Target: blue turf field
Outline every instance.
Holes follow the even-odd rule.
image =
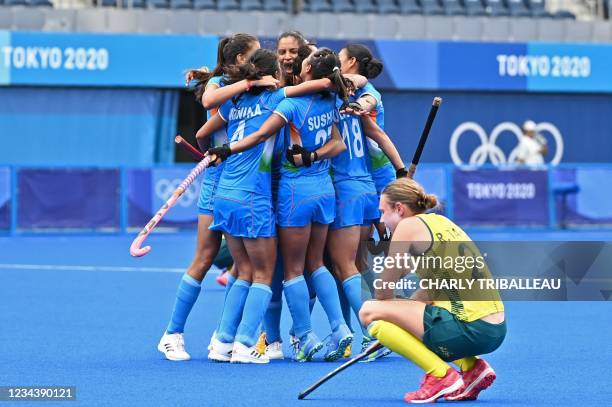
[[[422,372],[403,359],[394,356],[369,364],[358,364],[330,381],[304,401],[296,401],[297,393],[337,365],[324,363],[298,364],[286,361],[259,366],[217,364],[206,361],[206,347],[219,315],[223,292],[210,275],[186,326],[186,344],[194,360],[181,363],[165,361],[155,347],[168,321],[181,270],[189,263],[194,244],[193,234],[155,235],[150,240],[154,250],[143,259],[131,259],[128,253],[131,236],[94,236],[0,237],[0,385],[77,385],[77,405],[148,406],[363,406],[404,405],[402,394],[418,386]],[[481,395],[481,400],[461,405],[611,405],[612,393],[609,367],[612,360],[612,320],[610,303],[597,302],[537,303],[507,303],[508,336],[500,349],[487,358],[499,374],[495,385]],[[314,314],[315,330],[322,336],[326,335],[327,323],[318,304]],[[286,309],[283,313],[283,334],[286,338],[289,321]],[[574,236],[562,234],[558,237],[570,240],[586,236],[582,233]],[[596,233],[591,238],[609,240],[610,234]],[[540,239],[556,238],[551,235],[539,235]],[[48,402],[43,405],[75,405]],[[17,405],[40,405],[22,402]]]

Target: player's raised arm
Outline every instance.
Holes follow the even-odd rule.
[[[371,117],[366,116],[362,118],[362,125],[365,135],[375,141],[392,163],[396,171],[403,169],[405,166],[395,146],[388,136],[376,123]]]
[[[270,75],[268,75],[261,78],[262,79],[252,80],[244,79],[227,86],[221,87],[210,85],[207,88],[202,99],[202,103],[205,109],[209,109],[217,107],[236,96],[248,91],[253,87],[272,87],[276,88],[281,82]]]

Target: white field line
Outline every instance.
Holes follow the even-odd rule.
[[[84,271],[89,272],[93,271],[114,272],[161,272],[184,273],[187,268],[161,267],[136,267],[114,266],[98,266],[76,265],[60,265],[38,264],[6,264],[0,263],[0,269],[36,270],[41,270]],[[211,269],[211,273],[219,271],[213,268]]]

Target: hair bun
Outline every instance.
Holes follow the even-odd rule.
[[[424,195],[421,201],[419,201],[423,204],[421,206],[428,210],[428,209],[432,209],[437,207],[438,205],[438,200],[436,196],[432,194],[424,194]]]

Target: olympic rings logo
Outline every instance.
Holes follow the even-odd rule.
[[[172,179],[162,178],[157,181],[155,185],[155,195],[163,201],[167,201],[176,189],[184,180],[178,178]],[[198,198],[198,191],[196,186],[193,182],[183,194],[181,198],[177,202],[180,206],[187,207],[191,206]]]
[[[489,137],[484,130],[478,123],[469,121],[461,124],[453,131],[450,141],[449,148],[452,161],[457,165],[465,164],[459,156],[458,149],[458,143],[461,136],[467,132],[474,132],[480,140],[480,145],[471,154],[469,160],[469,165],[480,166],[486,163],[488,158],[493,165],[498,166],[517,163],[516,158],[519,152],[518,147],[523,133],[520,127],[512,122],[501,122],[494,128]],[[556,147],[555,154],[549,164],[555,165],[558,164],[562,158],[564,147],[562,135],[555,125],[548,122],[542,122],[536,125],[536,132],[547,132],[552,136],[555,141]],[[507,157],[502,149],[496,145],[499,135],[507,131],[513,133],[517,139],[517,147],[514,148]]]

